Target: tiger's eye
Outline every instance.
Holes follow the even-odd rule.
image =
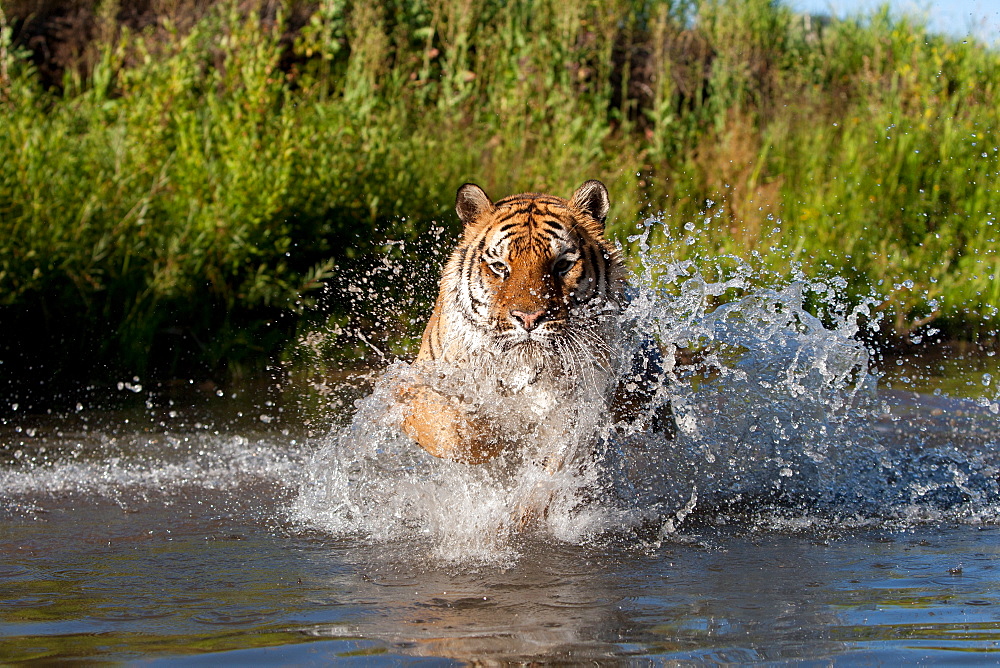
[[[499,261],[492,261],[484,260],[491,271],[501,278],[506,278],[508,271],[506,263]]]
[[[560,276],[564,276],[575,263],[575,261],[567,257],[563,257],[558,260],[553,267],[554,273]]]

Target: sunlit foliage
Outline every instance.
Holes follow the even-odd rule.
[[[611,230],[624,241],[642,218],[662,212],[675,239],[694,220],[702,230],[690,245],[678,244],[676,256],[751,255],[777,273],[838,274],[847,279],[846,296],[882,294],[895,332],[908,335],[930,321],[962,337],[990,331],[1000,322],[998,148],[1000,53],[981,44],[930,34],[922,24],[881,11],[864,17],[833,21],[795,14],[778,2],[614,0],[568,3],[551,0],[399,0],[383,3],[325,0],[317,3],[216,3],[191,18],[192,4],[166,3],[155,23],[136,31],[124,20],[126,3],[104,2],[93,8],[94,38],[57,85],[46,85],[17,31],[28,19],[4,15],[0,50],[0,358],[83,360],[127,369],[229,366],[266,358],[287,342],[316,288],[391,240],[416,238],[434,222],[455,230],[452,202],[458,184],[475,180],[496,196],[528,189],[567,195],[586,178],[602,178],[614,195]]]

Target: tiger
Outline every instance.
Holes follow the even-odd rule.
[[[618,381],[622,367],[619,316],[626,302],[626,270],[619,252],[604,234],[611,201],[606,186],[598,180],[587,180],[567,199],[533,192],[512,195],[494,202],[478,184],[466,183],[457,190],[455,209],[463,226],[461,238],[444,266],[435,305],[425,327],[414,367],[430,371],[428,383],[402,389],[403,431],[430,455],[467,464],[487,463],[557,416],[574,409],[579,416],[614,413],[640,403],[635,392],[624,392]],[[471,385],[490,387],[496,401],[472,411],[468,408]],[[551,455],[545,466],[556,470],[566,461]],[[519,434],[511,434],[512,413],[524,427]],[[594,408],[578,406],[581,400],[594,402]],[[548,433],[548,439],[558,441],[561,435]]]

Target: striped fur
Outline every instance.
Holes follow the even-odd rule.
[[[534,193],[517,194],[493,203],[477,185],[467,184],[458,190],[455,207],[464,225],[464,235],[445,266],[435,307],[426,328],[417,360],[418,367],[436,363],[436,368],[474,368],[481,378],[492,378],[507,394],[515,394],[541,384],[565,397],[580,383],[588,384],[591,394],[607,397],[614,378],[615,342],[620,334],[616,319],[623,300],[624,270],[615,248],[604,238],[604,222],[610,205],[606,188],[599,181],[587,181],[568,199]],[[432,454],[462,461],[482,461],[498,454],[500,446],[489,442],[488,426],[473,424],[448,407],[448,399],[431,390],[413,391],[411,391],[404,429]]]

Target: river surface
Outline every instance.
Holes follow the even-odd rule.
[[[606,429],[580,466],[539,480],[528,464],[474,467],[433,459],[399,434],[392,407],[393,383],[408,366],[387,363],[363,379],[330,379],[322,404],[302,398],[317,389],[269,384],[222,388],[194,383],[148,387],[131,378],[68,407],[5,402],[0,413],[0,662],[89,660],[140,663],[289,664],[436,662],[821,663],[996,662],[1000,657],[1000,399],[996,357],[929,346],[924,355],[882,360],[858,340],[857,312],[832,309],[823,322],[804,311],[803,293],[822,293],[826,286],[793,282],[762,291],[731,278],[712,284],[689,267],[677,267],[661,279],[646,277],[627,317],[630,330],[669,346],[700,350],[694,362],[678,363],[665,389],[678,423],[677,437],[665,442],[627,428]],[[514,512],[530,500],[538,511],[527,524]],[[729,306],[716,306],[715,296],[740,292]],[[531,495],[545,483],[545,501]]]
[[[98,659],[104,661],[255,663],[393,662],[424,657],[443,662],[628,660],[634,662],[706,661],[716,663],[803,660],[811,662],[995,662],[1000,650],[1000,525],[973,516],[996,511],[992,505],[906,520],[814,517],[807,513],[761,518],[709,516],[663,539],[636,532],[604,532],[573,543],[535,534],[515,539],[516,558],[497,562],[446,560],[434,555],[434,537],[411,536],[388,542],[361,535],[336,535],[306,526],[291,516],[302,469],[325,438],[259,420],[278,406],[238,404],[254,415],[233,416],[229,399],[206,392],[189,394],[185,407],[161,398],[153,408],[6,418],[0,437],[5,456],[0,529],[0,661]],[[976,402],[896,394],[892,406],[902,418],[882,425],[905,448],[909,433],[933,433],[946,443],[958,424],[968,427],[982,447],[997,448],[1000,427],[980,420]]]

